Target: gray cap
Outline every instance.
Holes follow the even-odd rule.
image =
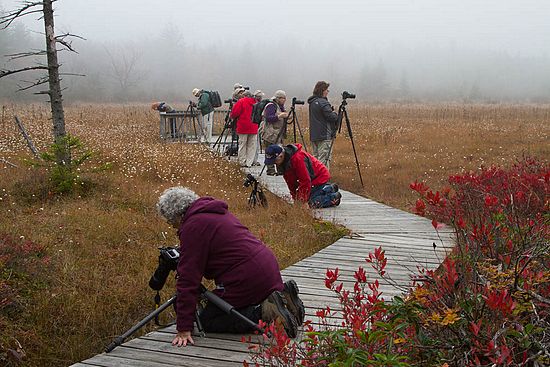
[[[277,90],[274,95],[275,98],[284,97],[286,97],[286,92],[282,90]]]

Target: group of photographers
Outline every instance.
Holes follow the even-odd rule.
[[[305,318],[305,308],[298,295],[299,291],[297,284],[292,280],[283,283],[275,255],[262,241],[257,238],[229,211],[226,203],[211,197],[200,197],[188,188],[174,187],[167,190],[161,195],[157,204],[158,211],[177,231],[180,243],[177,269],[176,296],[177,334],[172,343],[180,347],[193,342],[192,333],[196,308],[201,296],[200,286],[203,277],[214,280],[216,287],[213,293],[230,304],[242,315],[256,325],[261,320],[267,323],[274,322],[282,326],[289,337],[294,338]],[[328,101],[329,83],[320,80],[315,86],[312,96],[308,99],[310,116],[310,136],[313,146],[313,154],[307,153],[299,143],[283,145],[285,127],[289,114],[285,109],[286,93],[279,89],[262,107],[260,125],[254,121],[254,106],[264,101],[262,91],[252,92],[236,83],[232,97],[235,101],[230,115],[236,122],[235,130],[239,137],[238,159],[240,164],[248,167],[258,164],[258,132],[265,147],[265,162],[268,175],[283,175],[294,201],[309,207],[319,208],[339,205],[341,197],[337,184],[330,184],[329,164],[339,118]],[[205,331],[218,332],[244,333],[254,331],[250,324],[226,312],[211,302],[203,303],[197,317]],[[194,88],[193,93],[198,99],[197,107],[203,116],[203,127],[211,137],[212,106],[205,91]]]
[[[333,146],[340,118],[328,101],[329,83],[320,80],[314,87],[312,96],[308,98],[310,137],[313,149],[312,154],[305,152],[301,144],[290,144],[283,147],[289,114],[285,108],[287,97],[285,91],[277,90],[271,99],[263,100],[263,93],[260,89],[251,94],[249,87],[243,87],[240,83],[236,83],[232,94],[230,118],[235,122],[234,130],[238,136],[238,162],[243,168],[259,165],[258,158],[260,141],[265,148],[266,158],[264,162],[267,175],[283,175],[293,199],[313,208],[336,206],[340,203],[341,195],[338,191],[338,186],[329,183],[330,175],[329,170]],[[212,127],[211,117],[205,118],[213,113],[212,105],[208,100],[209,93],[195,88],[192,93],[199,98],[197,105],[203,115],[203,121],[210,121],[209,125],[205,127],[211,136]],[[255,120],[254,111],[256,106],[260,107],[260,118]],[[293,103],[300,104],[304,103],[293,99]]]

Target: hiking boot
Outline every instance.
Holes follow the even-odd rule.
[[[268,165],[267,168],[266,174],[270,176],[275,176],[277,175],[277,171],[275,170],[275,166],[273,165]]]
[[[267,323],[275,322],[282,325],[286,333],[289,338],[294,338],[297,336],[298,328],[298,324],[296,318],[289,311],[286,307],[283,295],[278,291],[273,291],[267,299],[263,301],[261,305],[262,309],[262,320]]]
[[[331,185],[333,189],[333,192],[337,192],[339,191],[339,187],[338,184],[335,183]]]
[[[338,206],[340,204],[341,198],[342,196],[340,192],[337,192],[333,194],[333,199],[332,197],[331,202],[332,206]]]
[[[302,301],[298,296],[299,290],[298,286],[294,280],[290,280],[286,282],[285,281],[284,286],[283,295],[285,298],[288,310],[293,314],[297,321],[299,326],[303,324],[305,316],[305,308]]]

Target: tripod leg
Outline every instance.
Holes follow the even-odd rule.
[[[301,128],[299,124],[297,115],[295,113],[295,124],[298,128],[299,133],[302,141],[302,143],[306,152],[308,151],[308,149],[302,132]],[[295,138],[296,140],[296,137]]]
[[[346,125],[351,142],[355,158],[356,165],[360,180],[362,187],[364,187],[363,181],[357,156],[356,149],[354,143],[351,127],[347,112],[345,108],[343,108],[343,113],[346,121]]]
[[[296,127],[296,114],[294,110],[293,111],[292,123],[293,127],[293,136],[295,144],[297,142]]]
[[[224,134],[227,129],[227,125],[224,125],[224,126],[220,134],[220,135],[215,142],[212,148],[215,150],[217,145],[219,149],[219,145],[221,142],[222,138]]]
[[[135,325],[126,332],[120,336],[116,338],[113,342],[106,347],[105,352],[109,352],[124,342],[124,340],[133,334],[138,330],[148,323],[148,322],[152,320],[159,314],[174,303],[176,299],[176,296],[174,296],[168,300],[154,311],[141,320],[138,324]]]

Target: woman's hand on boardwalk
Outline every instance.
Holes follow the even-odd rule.
[[[178,332],[178,333],[172,342],[172,345],[180,347],[183,345],[183,346],[187,346],[188,341],[189,343],[194,345],[194,342],[191,336],[191,331],[181,331],[183,332]]]

